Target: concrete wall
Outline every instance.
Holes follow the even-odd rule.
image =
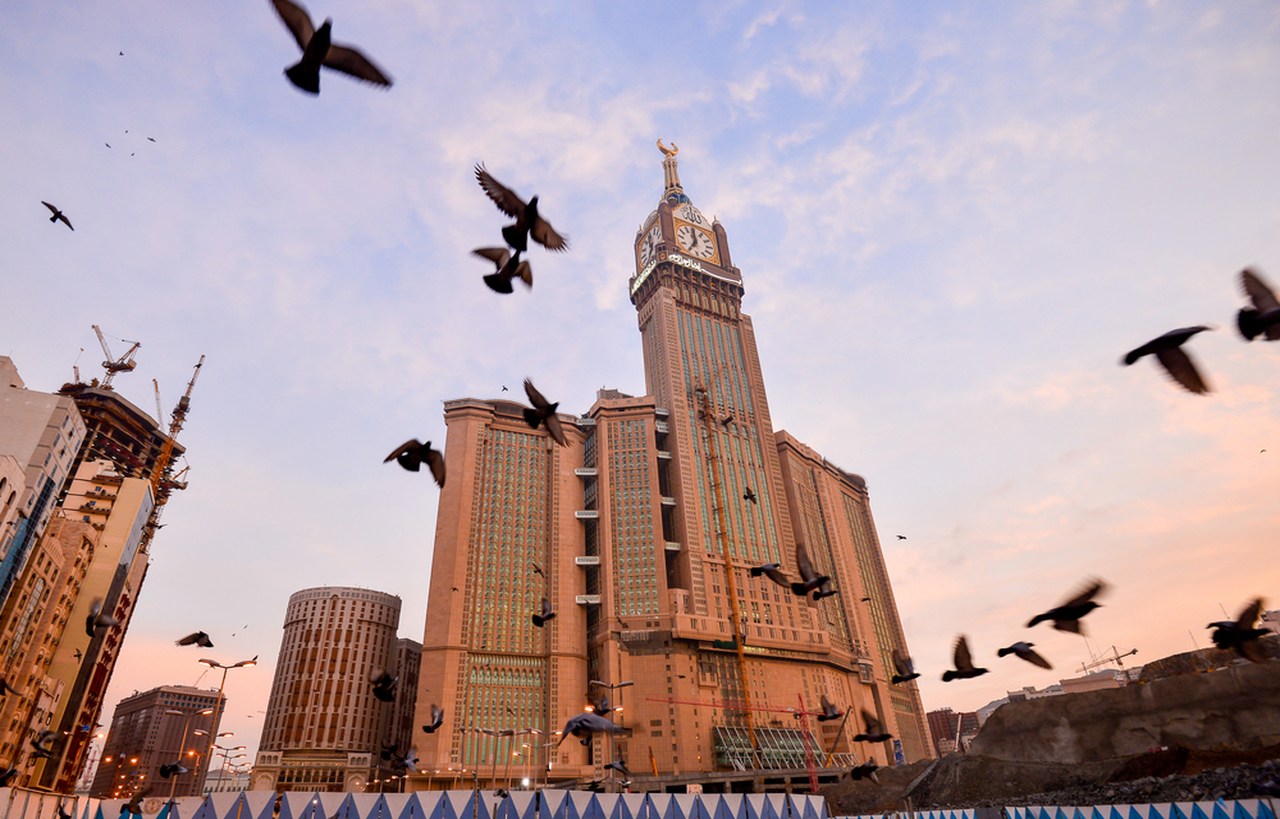
[[[1075,762],[1140,754],[1155,746],[1180,745],[1199,749],[1254,748],[1280,743],[1280,662],[1244,663],[1205,673],[1189,673],[1120,688],[1005,704],[991,715],[972,744],[971,753],[1005,760]]]

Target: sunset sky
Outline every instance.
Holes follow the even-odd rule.
[[[7,2],[0,6],[0,89],[7,117],[0,135],[0,344],[31,389],[54,391],[73,374],[100,375],[96,322],[117,352],[140,340],[137,371],[116,378],[119,393],[151,412],[155,377],[169,412],[201,354],[207,354],[185,432],[191,488],[173,497],[107,703],[158,684],[218,684],[196,658],[264,660],[229,676],[226,728],[256,750],[288,595],[310,585],[360,585],[402,597],[401,635],[421,640],[437,500],[431,481],[380,463],[406,437],[444,441],[443,400],[493,396],[529,375],[566,412],[585,412],[602,386],[644,393],[640,337],[626,288],[636,230],[663,193],[657,138],[680,145],[680,179],[694,204],[723,221],[754,320],[773,421],[845,469],[865,476],[926,708],[974,709],[1022,685],[1046,686],[1113,646],[1140,662],[1208,644],[1204,625],[1261,594],[1280,606],[1280,343],[1244,343],[1234,328],[1241,268],[1252,264],[1280,288],[1280,6],[1273,2],[813,3],[463,3],[332,0],[309,6],[317,22],[332,15],[335,40],[358,45],[396,80],[387,92],[326,71],[318,99],[296,91],[281,74],[299,51],[267,2]],[[471,176],[480,161],[570,236],[568,254],[531,253],[536,288],[503,298],[484,288],[472,247],[494,243],[503,220]],[[1176,326],[1215,325],[1188,345],[1215,391],[1199,397],[1172,385],[1149,360],[1119,367],[1124,352]],[[1094,575],[1112,584],[1083,639],[1022,624]],[[991,675],[943,685],[938,678],[961,631]],[[1056,663],[1053,673],[993,655],[997,646],[1029,637]],[[171,642],[199,627],[217,644],[202,654]],[[41,199],[63,208],[76,230],[50,224]]]

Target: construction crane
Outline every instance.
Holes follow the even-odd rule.
[[[156,418],[157,426],[159,424],[163,416],[163,412],[160,392],[157,379],[152,378],[155,397],[157,411]]]
[[[177,436],[184,426],[192,392],[205,358],[202,353],[184,393],[173,410],[167,437],[157,458],[155,466],[150,477],[156,502],[152,517],[153,522],[158,519],[158,514],[173,489],[178,488],[185,488],[185,483],[166,478],[172,462]],[[156,387],[157,401],[159,401],[158,386]]]
[[[111,381],[116,373],[133,371],[137,365],[134,358],[140,346],[140,342],[132,342],[132,346],[119,358],[113,357],[103,333],[98,325],[94,324],[92,327],[99,341],[105,356],[102,366],[106,369],[106,374],[100,386],[104,389],[110,389]]]
[[[1087,673],[1091,670],[1096,668],[1114,663],[1123,671],[1124,665],[1122,658],[1138,654],[1136,647],[1120,654],[1114,645],[1110,648],[1111,653],[1102,655],[1096,658],[1091,662],[1082,664],[1080,668],[1080,673]]]

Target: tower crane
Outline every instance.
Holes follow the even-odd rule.
[[[150,477],[156,501],[155,509],[152,516],[153,522],[158,518],[158,513],[174,488],[185,488],[185,483],[172,480],[168,477],[178,434],[184,426],[192,392],[205,358],[203,353],[195,366],[193,374],[184,393],[173,410],[167,437],[157,458],[155,467]]]
[[[140,342],[132,342],[132,346],[118,359],[112,356],[105,337],[99,326],[95,324],[92,327],[99,341],[105,356],[102,366],[106,369],[106,374],[100,386],[104,389],[110,389],[110,384],[115,374],[119,372],[129,372],[135,369],[137,365],[134,358],[140,346]]]
[[[1134,648],[1120,654],[1114,644],[1110,650],[1110,654],[1101,655],[1089,663],[1082,663],[1080,669],[1081,673],[1086,673],[1090,670],[1114,663],[1123,671],[1124,665],[1122,658],[1138,654],[1138,650]]]

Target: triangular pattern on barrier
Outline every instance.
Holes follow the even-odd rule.
[[[567,798],[567,790],[558,789],[544,789],[541,791],[542,797],[542,804],[539,813],[541,819],[548,819],[551,817],[558,817],[563,807],[564,802]]]
[[[766,794],[757,793],[745,794],[744,805],[743,819],[765,819]]]
[[[449,803],[447,791],[439,792],[422,792],[411,794],[395,813],[396,819],[442,819]],[[397,803],[389,796],[388,804],[394,807]]]
[[[809,796],[801,796],[796,799],[797,804],[800,809],[800,814],[801,819],[820,819],[818,810],[815,805],[815,799]]]
[[[675,793],[672,798],[673,814],[673,819],[697,819],[697,794],[681,793]]]
[[[746,819],[744,794],[726,793],[718,795],[715,804],[713,814],[714,819]],[[815,817],[815,819],[825,819],[825,817]]]
[[[1193,803],[1187,802],[1176,802],[1171,804],[1170,819],[1191,819],[1191,815]]]
[[[646,814],[644,819],[663,819],[668,812],[672,810],[671,806],[673,802],[671,798],[673,794],[665,793],[645,793],[646,809]]]
[[[588,791],[579,791],[575,790],[567,792],[567,797],[563,804],[562,819],[583,819],[596,795]]]
[[[582,815],[582,819],[608,819],[608,815],[602,802],[600,794],[591,793],[585,809]],[[617,795],[605,795],[606,797]]]
[[[1146,817],[1143,819],[1173,819],[1171,805],[1167,804],[1150,804],[1146,805]]]
[[[1159,817],[1152,817],[1149,806],[1130,805],[1127,819],[1155,819]]]
[[[772,812],[765,819],[789,819],[787,812],[787,795],[782,793],[768,793],[766,802],[767,806],[766,810]]]
[[[279,806],[278,819],[291,819],[286,806],[281,796],[273,791],[268,793],[270,798],[266,805],[258,813],[256,819],[275,819],[277,812],[276,813],[277,800],[279,800]]]
[[[299,791],[285,791],[281,803],[281,810],[280,819],[285,819],[285,810],[289,811],[288,819],[310,819],[314,812],[312,800],[316,797],[315,792]]]
[[[269,805],[273,799],[275,794],[270,791],[242,791],[235,794],[235,799],[224,819],[256,819],[261,815],[263,808]],[[178,816],[182,819],[187,819],[190,815],[186,809],[186,800],[192,797],[185,797],[178,800]]]
[[[1127,819],[1127,806],[1111,805],[1107,807],[1106,819]]]
[[[1191,804],[1191,815],[1192,819],[1209,819],[1213,816],[1215,805],[1213,801],[1198,801]]]
[[[503,811],[498,815],[499,819],[534,819],[535,797],[536,791],[515,790],[510,792],[506,800],[507,804]]]
[[[646,795],[643,793],[623,793],[618,801],[621,808],[619,815],[624,813],[631,819],[648,819],[648,814],[646,810]]]

